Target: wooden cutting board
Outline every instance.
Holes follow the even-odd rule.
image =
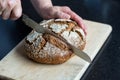
[[[74,56],[66,62],[62,64],[58,65],[50,65],[40,64],[32,61],[27,58],[24,54],[23,46],[24,42],[24,40],[22,40],[9,54],[0,61],[0,75],[12,78],[16,80],[79,80],[85,72],[88,67],[90,64],[86,62],[80,58],[76,56]],[[85,23],[87,26],[88,27],[87,42],[86,46],[84,50],[91,58],[93,60],[98,52],[109,35],[111,33],[112,29],[110,25],[94,22],[85,20]]]

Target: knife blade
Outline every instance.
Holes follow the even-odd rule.
[[[61,36],[58,35],[46,28],[40,25],[36,22],[28,17],[27,15],[23,14],[22,21],[23,19],[24,23],[33,29],[36,29],[34,30],[40,33],[47,33],[52,35],[58,38],[64,42],[71,48],[75,55],[79,56],[81,58],[86,61],[90,63],[91,62],[91,58],[87,55],[88,54],[84,52],[74,46],[69,43],[68,42],[68,41]]]

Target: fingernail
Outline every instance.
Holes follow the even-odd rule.
[[[63,13],[62,12],[61,17],[66,19],[70,19],[70,15],[66,14],[67,13]]]
[[[85,28],[84,33],[85,31],[85,35],[87,35],[87,32]]]
[[[66,19],[70,19],[70,15],[68,15],[67,14]]]
[[[65,15],[66,19],[70,19],[70,15],[66,15],[66,17]]]

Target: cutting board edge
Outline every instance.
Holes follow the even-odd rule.
[[[90,64],[86,65],[85,64],[86,68],[82,69],[82,71],[78,74],[74,80],[78,80],[82,77],[85,72],[85,71],[89,65]],[[112,31],[112,26],[111,26],[107,24],[104,25],[107,25],[109,27],[110,31],[108,31],[108,36],[105,38],[107,39],[109,35]],[[9,53],[11,53],[11,51],[12,51],[16,48],[20,46],[24,39],[20,41],[17,45],[17,46],[12,49]],[[80,77],[80,75],[82,72],[83,70],[83,73]],[[101,24],[103,23],[95,22]],[[9,56],[9,54],[8,54],[5,56]],[[2,60],[6,58],[4,56],[4,58]],[[105,42],[102,44],[103,45]],[[89,22],[91,22],[90,20]],[[87,19],[87,21],[88,21],[88,20]],[[94,22],[93,21],[93,23],[94,23]],[[106,40],[105,39],[105,41],[106,41]],[[96,55],[95,54],[95,56],[96,56]],[[94,58],[93,57],[93,59],[94,59]],[[1,62],[1,61],[0,60],[0,62]]]

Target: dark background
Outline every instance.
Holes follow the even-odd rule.
[[[120,80],[120,35],[120,1],[118,0],[52,0],[54,5],[59,5],[68,6],[79,15],[83,18],[89,20],[105,23],[109,24],[112,26],[113,30],[111,34],[108,39],[99,52],[97,56],[88,69],[82,78],[82,80]],[[0,59],[1,59],[11,50],[28,34],[31,30],[31,29],[24,25],[21,21],[21,19],[14,21],[9,20],[3,21],[0,17]],[[22,0],[22,2],[23,12],[30,16],[30,17],[38,22],[40,22],[42,19],[35,11],[29,1],[30,0]]]

